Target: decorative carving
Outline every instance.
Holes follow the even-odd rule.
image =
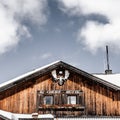
[[[62,86],[67,79],[68,79],[69,75],[70,74],[68,70],[56,70],[58,71],[54,70],[51,72],[53,78],[55,82],[58,82],[58,85]]]

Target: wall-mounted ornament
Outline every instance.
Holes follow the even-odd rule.
[[[63,85],[65,81],[67,81],[68,78],[70,73],[69,72],[68,70],[54,70],[51,72],[54,82],[58,82],[58,85],[62,86]]]

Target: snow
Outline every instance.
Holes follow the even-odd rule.
[[[11,119],[12,115],[12,113],[1,110],[0,111],[0,116],[7,117],[5,118]]]
[[[17,120],[20,118],[33,118],[32,115],[33,114],[13,114],[12,119]],[[38,118],[54,118],[54,116],[50,114],[45,114],[41,115],[38,115]]]
[[[93,74],[94,76],[104,80],[110,83],[119,87],[120,87],[120,74]]]
[[[0,111],[0,116],[2,116],[6,118],[12,120],[10,119],[14,120],[18,120],[20,118],[32,118],[32,114],[17,114],[9,112],[8,112],[1,110]],[[53,118],[55,117],[51,114],[42,114],[38,115],[38,118]]]
[[[53,65],[61,61],[56,61],[52,63],[39,68],[29,72],[20,76],[8,81],[1,84],[0,83],[0,88],[12,83],[17,81],[28,76],[37,72],[43,69]]]
[[[42,114],[38,115],[38,118],[52,118],[55,120],[86,120],[84,119],[91,120],[120,120],[120,118],[118,117],[103,117],[105,116],[101,117],[94,117],[88,118],[90,117],[86,118],[87,117],[83,118],[85,117],[81,118],[54,118],[55,117],[51,114],[45,114],[41,115]],[[19,120],[19,118],[28,118],[26,119],[31,118],[32,118],[32,114],[17,114],[8,112],[1,110],[0,111],[0,116],[2,116],[10,120]]]

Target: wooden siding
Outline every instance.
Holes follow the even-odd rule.
[[[38,108],[37,96],[37,92],[43,90],[43,91],[60,90],[78,90],[83,91],[83,95],[85,106],[85,110],[84,114],[87,115],[107,116],[116,116],[120,115],[120,95],[119,91],[116,91],[94,81],[80,75],[76,74],[73,72],[71,72],[70,75],[69,79],[67,80],[63,86],[59,86],[58,84],[53,82],[52,77],[50,73],[45,75],[41,77],[39,77],[29,80],[29,82],[24,81],[24,82],[17,84],[11,88],[6,90],[6,91],[0,93],[0,109],[11,112],[16,113],[30,113],[37,112]],[[58,114],[63,114],[61,110]],[[71,114],[76,115],[76,113],[73,114],[74,111],[72,111]]]

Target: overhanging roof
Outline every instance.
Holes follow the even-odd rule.
[[[0,118],[2,118],[6,120],[18,120],[23,118],[26,119],[32,119],[32,117],[33,119],[32,114],[18,114],[5,111],[1,110],[0,111]],[[48,118],[51,119],[49,118],[53,118],[55,117],[51,114],[38,114],[38,118],[43,118],[43,119]]]
[[[29,72],[18,77],[8,81],[4,83],[0,84],[0,92],[10,88],[11,87],[12,87],[23,81],[27,81],[35,77],[44,75],[44,74],[49,72],[58,67],[58,66],[62,66],[69,70],[81,75],[87,78],[99,83],[105,85],[103,86],[109,87],[117,91],[118,90],[120,90],[120,86],[118,86],[113,83],[111,83],[104,79],[101,79],[101,78],[86,72],[75,67],[62,61],[58,61],[54,62],[45,66],[39,68]]]

